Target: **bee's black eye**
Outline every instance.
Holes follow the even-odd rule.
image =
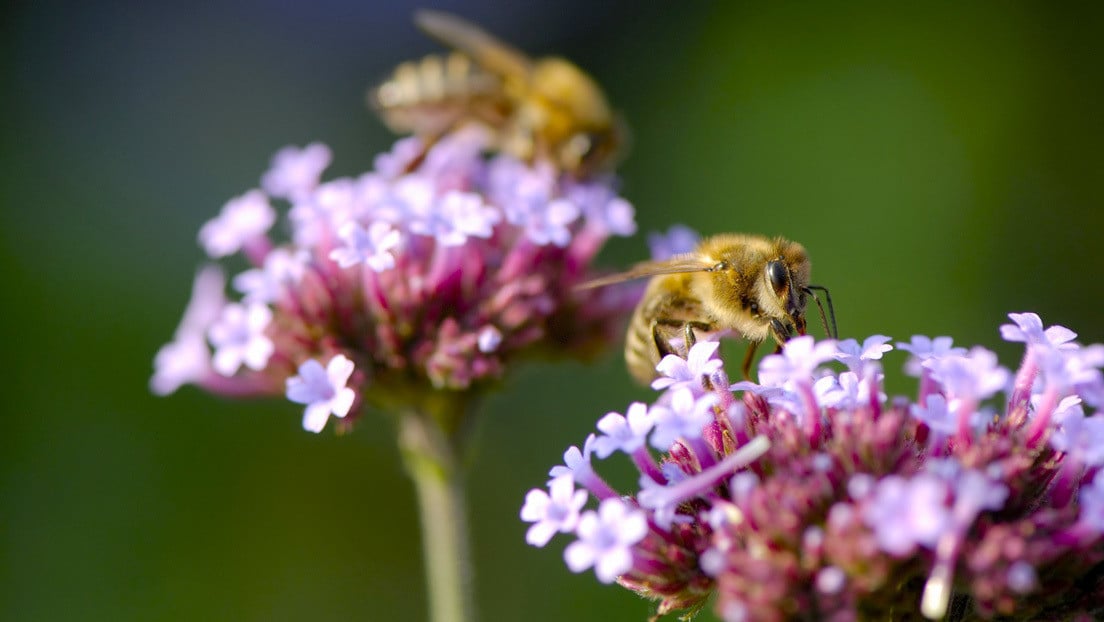
[[[784,263],[779,260],[768,262],[766,269],[767,276],[775,293],[780,297],[784,295],[789,287],[789,274]]]

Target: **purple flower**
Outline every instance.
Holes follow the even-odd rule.
[[[252,240],[263,237],[275,222],[276,214],[263,193],[258,190],[253,190],[228,202],[223,208],[218,217],[205,223],[199,233],[199,240],[209,257],[216,259],[236,253]]]
[[[1000,367],[995,354],[983,348],[975,347],[964,356],[958,355],[950,355],[929,358],[923,366],[931,370],[933,378],[940,382],[949,396],[973,400],[985,399],[1006,388],[1010,375],[1007,369]]]
[[[1095,467],[1104,465],[1104,415],[1098,414],[1090,417],[1079,415],[1068,416],[1063,418],[1060,425],[1050,438],[1050,444],[1057,451],[1068,454],[1081,465]]]
[[[348,222],[339,230],[339,236],[346,245],[330,252],[330,256],[341,268],[348,268],[363,263],[377,273],[393,268],[396,262],[392,251],[400,246],[402,239],[401,233],[386,223],[374,222],[367,231],[355,222]]]
[[[670,404],[666,406],[655,406],[653,411],[654,427],[651,436],[651,445],[657,449],[666,450],[678,439],[695,439],[702,436],[704,427],[714,421],[713,407],[717,402],[717,395],[709,394],[698,397],[690,390],[682,386],[672,391]]]
[[[644,513],[633,508],[620,499],[606,499],[601,503],[597,512],[588,511],[582,515],[576,530],[579,539],[568,546],[563,553],[569,569],[577,573],[593,567],[599,580],[605,583],[611,583],[620,575],[631,570],[633,563],[632,547],[647,535],[648,527]]]
[[[208,329],[208,337],[215,350],[212,362],[214,370],[224,376],[233,376],[243,364],[251,370],[263,370],[274,350],[274,344],[265,332],[273,317],[272,311],[265,304],[253,303],[246,306],[231,303],[225,306],[218,318]]]
[[[945,482],[937,476],[929,474],[921,474],[909,479],[898,476],[888,476],[877,482],[872,496],[863,513],[864,522],[873,529],[879,548],[893,555],[902,556],[910,554],[917,545],[933,548],[939,537],[951,523],[951,515],[946,505],[949,490]]]
[[[941,358],[947,356],[963,356],[967,353],[965,348],[953,347],[953,338],[945,336],[935,337],[934,339],[921,335],[914,335],[909,343],[897,342],[897,348],[912,353],[906,364],[906,372],[913,376],[921,376],[924,361],[934,358]]]
[[[604,235],[630,236],[636,233],[635,211],[630,203],[615,193],[609,186],[593,184],[577,184],[567,188],[567,197],[579,206],[585,218],[587,227]]]
[[[524,222],[525,232],[530,240],[539,245],[552,244],[561,248],[566,246],[570,240],[570,232],[569,227],[580,215],[580,209],[573,203],[564,199],[557,199],[549,203],[546,209],[540,212],[528,214]]]
[[[150,390],[159,395],[171,394],[184,384],[197,383],[210,373],[210,353],[206,341],[207,330],[217,318],[226,304],[224,292],[225,278],[221,269],[215,266],[207,266],[199,271],[194,280],[192,294],[180,324],[176,330],[173,341],[161,348],[156,354],[154,363],[155,371],[150,380]]]
[[[648,235],[648,243],[652,260],[664,260],[679,254],[692,252],[697,246],[700,241],[700,235],[695,231],[684,225],[674,225],[665,233],[659,233],[653,232]]]
[[[519,515],[523,521],[534,523],[529,529],[526,535],[526,541],[533,546],[544,547],[556,532],[568,533],[574,530],[579,521],[580,511],[587,501],[588,495],[586,490],[575,490],[573,477],[566,474],[551,480],[548,485],[549,493],[539,489],[530,490],[526,496],[525,503]]]
[[[715,357],[720,345],[717,341],[701,341],[692,346],[686,359],[675,355],[668,355],[663,358],[656,367],[661,376],[655,379],[651,385],[653,389],[660,390],[677,385],[681,386],[685,385],[700,393],[702,389],[702,379],[710,377],[721,368],[722,362]]]
[[[1009,318],[1013,320],[1014,324],[1005,324],[1000,326],[1001,338],[1011,342],[1021,342],[1031,345],[1060,349],[1076,348],[1076,344],[1070,343],[1076,338],[1077,334],[1064,327],[1056,325],[1044,330],[1042,322],[1039,316],[1033,313],[1010,313]]]
[[[495,326],[486,326],[478,332],[477,343],[479,351],[485,353],[490,353],[495,351],[502,342],[503,336],[501,332]]]
[[[288,378],[286,384],[286,397],[293,402],[307,405],[304,413],[303,424],[304,429],[317,433],[323,429],[330,415],[342,418],[348,414],[356,397],[354,391],[346,385],[354,370],[354,363],[344,356],[339,354],[333,357],[324,368],[313,358],[299,366],[298,375]]]
[[[1010,567],[1007,573],[1007,583],[1012,590],[1019,594],[1027,594],[1034,590],[1038,585],[1038,581],[1036,572],[1033,566],[1026,562],[1020,560],[1013,563]]]
[[[836,358],[848,366],[851,371],[857,373],[861,372],[864,361],[880,360],[883,354],[892,350],[892,346],[887,343],[892,339],[883,335],[876,335],[866,338],[861,346],[853,339],[842,340],[837,344],[838,350]]]
[[[580,477],[593,472],[590,460],[596,444],[596,437],[593,433],[585,440],[582,451],[576,446],[569,447],[563,454],[564,465],[553,467],[549,473],[550,477],[557,478],[565,474],[576,474],[576,482],[580,482]]]
[[[241,305],[268,305],[271,316],[263,328],[240,321],[246,314],[234,309],[210,335],[219,372],[233,376],[214,378],[203,370],[204,346],[194,341],[166,350],[159,358],[156,391],[168,391],[189,380],[222,395],[269,395],[279,393],[300,360],[326,360],[339,353],[357,361],[359,373],[353,380],[372,384],[357,390],[366,404],[389,409],[402,402],[415,410],[436,409],[495,385],[517,361],[536,355],[587,355],[618,338],[619,324],[636,301],[613,289],[581,297],[575,286],[595,276],[590,264],[608,235],[628,231],[632,207],[617,198],[613,178],[574,179],[542,161],[531,165],[507,155],[485,156],[495,146],[487,132],[466,126],[439,139],[427,150],[416,141],[400,141],[391,155],[379,159],[379,169],[352,177],[318,180],[330,157],[322,145],[281,151],[264,177],[264,187],[276,198],[286,198],[290,240],[267,237],[277,214],[267,195],[255,190],[229,203],[219,217],[206,224],[200,238],[212,255],[223,256],[243,249],[253,267],[235,277],[234,288],[244,294]],[[455,407],[442,419],[446,428],[459,429],[459,423],[445,420],[467,411]],[[235,374],[243,363],[254,373]],[[168,371],[174,361],[183,371]]]
[[[1104,481],[1104,413],[1085,418],[1081,407],[1100,386],[1094,379],[1104,358],[1104,346],[1046,347],[1026,342],[1026,348],[1046,353],[1038,368],[1044,381],[1028,385],[1021,402],[1005,399],[1020,389],[987,349],[954,349],[949,338],[915,338],[900,348],[923,362],[918,399],[886,397],[881,363],[886,337],[840,345],[844,360],[832,363],[836,345],[795,338],[776,356],[763,358],[759,372],[763,385],[745,381],[730,386],[719,368],[711,385],[671,382],[650,407],[638,402],[631,409],[655,416],[650,448],[637,446],[644,429],[628,431],[628,420],[613,412],[599,422],[606,434],[598,459],[613,458],[620,438],[632,439],[630,459],[640,473],[636,488],[623,494],[606,487],[597,499],[626,499],[645,515],[649,532],[625,552],[617,583],[657,603],[656,614],[695,610],[713,595],[719,615],[751,622],[791,619],[794,611],[814,611],[824,619],[946,616],[953,591],[968,596],[979,617],[1015,617],[1040,611],[1095,612],[1100,598],[1095,585],[1068,581],[1091,572],[1104,558]],[[602,464],[587,459],[581,472],[595,480]],[[1030,355],[1023,359],[1017,378],[1041,357]],[[860,370],[838,372],[843,362]],[[691,368],[672,359],[672,368]],[[689,371],[677,377],[700,378]]]
[[[954,414],[953,410],[949,408],[945,397],[939,394],[928,395],[925,405],[915,404],[910,405],[910,411],[913,416],[924,423],[934,432],[944,435],[950,435],[954,433],[957,427],[957,418]]]
[[[848,410],[860,407],[864,404],[869,404],[871,399],[871,392],[874,387],[875,378],[861,378],[854,372],[849,371],[841,373],[838,377],[831,375],[826,375],[817,379],[813,386],[814,393],[818,404],[827,408],[842,409]]]
[[[1104,386],[1104,377],[1099,369],[1104,366],[1104,346],[1094,345],[1089,347],[1055,348],[1043,351],[1040,355],[1039,367],[1041,368],[1045,382],[1056,391],[1063,393],[1076,389],[1091,405],[1104,406],[1099,400]]]
[[[444,195],[436,206],[429,212],[412,221],[409,226],[413,233],[434,237],[441,246],[461,246],[470,238],[488,238],[492,235],[494,226],[502,218],[496,209],[486,204],[478,194],[454,191]]]
[[[802,336],[791,339],[785,343],[781,354],[765,356],[759,367],[759,381],[764,386],[784,386],[795,381],[812,382],[813,373],[819,365],[834,358],[837,351],[836,342],[828,341],[816,342],[812,336]]]
[[[1104,471],[1098,471],[1090,483],[1081,487],[1079,500],[1081,509],[1079,519],[1079,524],[1093,532],[1096,538],[1104,533]]]
[[[273,156],[271,168],[262,177],[261,185],[265,192],[272,197],[296,200],[303,198],[316,188],[323,172],[329,165],[332,159],[332,153],[327,145],[315,142],[301,149],[293,146],[284,147]]]
[[[604,459],[616,451],[621,451],[627,454],[631,454],[645,445],[645,441],[655,422],[652,415],[645,404],[637,402],[631,404],[624,415],[614,412],[609,413],[597,422],[597,427],[603,434],[597,437],[594,443],[594,452],[600,459]]]
[[[278,248],[273,250],[265,257],[263,269],[251,269],[237,275],[233,280],[234,288],[243,293],[243,302],[269,304],[277,301],[288,287],[298,282],[304,274],[309,256],[306,252],[291,253],[288,249]]]

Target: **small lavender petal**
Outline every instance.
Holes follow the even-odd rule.
[[[272,303],[279,299],[285,288],[298,282],[304,273],[309,256],[305,250],[294,252],[284,248],[276,248],[267,254],[262,269],[251,269],[237,275],[233,280],[234,288],[243,293],[243,303]]]
[[[576,532],[580,539],[565,548],[564,557],[569,569],[576,573],[581,572],[593,566],[600,581],[611,584],[618,576],[631,570],[633,561],[632,547],[648,534],[647,520],[643,512],[629,506],[620,499],[612,498],[602,501],[597,512],[588,511],[580,518]]]
[[[1090,417],[1080,416],[1068,416],[1063,419],[1062,424],[1050,438],[1050,443],[1056,451],[1067,453],[1081,464],[1089,467],[1104,466],[1104,415],[1098,414]]]
[[[610,412],[597,422],[597,427],[603,434],[597,437],[594,443],[594,452],[600,459],[604,459],[616,451],[621,451],[627,454],[631,454],[644,445],[647,436],[654,424],[654,418],[644,403],[636,402],[629,406],[624,416],[615,412]]]
[[[949,355],[932,358],[924,362],[923,366],[931,370],[933,378],[940,382],[950,397],[956,397],[973,400],[983,400],[1006,388],[1011,376],[1008,370],[998,365],[995,353],[980,347],[974,347],[965,356]]]
[[[948,436],[954,434],[957,428],[958,422],[953,410],[948,405],[946,398],[939,394],[928,395],[925,405],[911,404],[910,411],[912,416],[923,422],[933,431],[941,435]]]
[[[922,335],[914,335],[909,343],[897,342],[897,348],[912,353],[905,366],[906,373],[912,376],[917,377],[921,375],[923,362],[929,359],[947,356],[965,356],[966,348],[954,347],[952,337],[942,336],[933,339]]]
[[[501,332],[496,327],[488,325],[480,330],[477,337],[477,345],[480,352],[487,353],[494,352],[500,345],[503,337]]]
[[[665,233],[652,232],[647,235],[651,258],[658,261],[665,260],[677,255],[692,252],[697,246],[700,241],[700,235],[692,229],[684,225],[675,224]]]
[[[1012,591],[1021,594],[1027,594],[1034,590],[1037,585],[1037,577],[1035,569],[1030,563],[1022,560],[1018,560],[1011,565],[1007,572],[1006,580],[1009,587]]]
[[[781,354],[768,355],[761,361],[759,370],[760,384],[769,387],[777,387],[793,381],[807,382],[812,383],[813,373],[820,364],[835,358],[837,347],[834,341],[829,340],[818,342],[810,335],[793,338],[785,343]]]
[[[828,566],[820,570],[815,577],[815,585],[817,590],[824,594],[834,594],[838,593],[845,587],[847,577],[845,572],[837,566]]]
[[[843,340],[837,344],[838,350],[836,358],[848,366],[853,373],[861,370],[864,361],[879,360],[883,354],[893,349],[888,343],[892,338],[882,335],[874,335],[865,339],[861,346],[856,340],[852,339]]]
[[[215,350],[212,362],[214,370],[224,376],[233,376],[243,365],[257,371],[264,369],[274,349],[273,341],[264,333],[272,319],[272,311],[264,304],[254,303],[248,305],[230,304],[224,307],[219,317],[208,330],[208,337]]]
[[[938,538],[950,525],[951,516],[945,505],[948,489],[942,479],[933,475],[921,474],[909,479],[894,475],[886,477],[877,483],[863,515],[865,523],[873,528],[879,547],[891,555],[902,556],[909,554],[917,544],[933,548]]]
[[[210,258],[219,258],[228,256],[239,251],[250,240],[264,235],[275,222],[276,216],[265,195],[260,190],[252,190],[241,196],[231,200],[223,207],[219,215],[202,226],[198,239]]]
[[[1077,336],[1073,331],[1058,325],[1052,326],[1044,330],[1041,318],[1036,313],[1010,313],[1009,318],[1013,320],[1014,324],[1000,325],[1000,331],[1003,339],[1012,342],[1022,342],[1028,344],[1047,348],[1068,349],[1077,346],[1071,343]]]
[[[409,227],[411,232],[435,238],[437,242],[443,246],[463,246],[469,238],[488,238],[492,235],[494,226],[502,219],[498,210],[486,204],[480,195],[468,192],[450,191],[440,198],[436,205],[426,211],[410,222]]]
[[[316,188],[323,172],[328,167],[332,159],[332,153],[327,145],[316,142],[301,148],[290,146],[283,148],[274,155],[270,169],[262,177],[261,186],[270,196],[294,201],[303,198]]]
[[[531,214],[526,227],[526,232],[530,240],[539,245],[551,244],[562,248],[567,246],[571,239],[572,235],[568,226],[578,219],[580,212],[579,208],[573,203],[564,199],[555,199],[546,206],[544,211],[538,214]]]
[[[580,482],[580,476],[593,472],[590,460],[590,456],[594,450],[596,442],[596,437],[592,432],[587,438],[582,451],[576,446],[570,446],[563,455],[564,465],[553,467],[549,473],[550,477],[556,478],[566,473],[571,473],[576,475],[576,482]]]
[[[339,231],[339,237],[345,242],[345,246],[331,251],[330,258],[343,268],[348,268],[363,263],[367,264],[373,271],[380,272],[394,267],[395,259],[392,252],[400,246],[402,234],[385,222],[373,222],[367,230],[354,222],[346,222]]]
[[[339,353],[330,360],[325,368],[316,360],[310,359],[299,366],[298,375],[288,378],[286,382],[286,396],[290,401],[308,405],[305,410],[303,424],[305,429],[317,433],[321,431],[330,415],[342,418],[348,414],[355,399],[355,392],[346,385],[354,370],[353,362]]]
[[[202,268],[194,279],[191,297],[174,335],[174,340],[160,349],[155,356],[154,373],[150,380],[151,391],[158,395],[169,395],[184,384],[197,382],[210,371],[210,354],[206,341],[206,334],[209,327],[219,316],[226,304],[225,290],[225,276],[220,268],[212,265]]]
[[[542,490],[534,489],[527,494],[525,504],[521,510],[520,516],[523,521],[534,523],[527,532],[526,541],[536,547],[544,547],[556,532],[570,532],[575,529],[579,519],[580,511],[587,501],[587,492],[583,490],[575,490],[573,477],[566,475],[555,478],[549,482],[550,493],[546,493]]]
[[[669,407],[656,406],[654,414],[654,429],[651,435],[651,446],[661,450],[667,450],[679,438],[694,439],[701,437],[703,428],[714,420],[713,409],[717,402],[717,397],[713,394],[696,395],[688,388],[680,387],[673,390]]]
[[[656,369],[662,375],[651,384],[653,389],[660,390],[677,385],[686,385],[698,392],[702,392],[702,378],[710,376],[721,368],[722,362],[715,357],[720,345],[717,341],[701,341],[693,346],[685,359],[675,355],[666,355],[657,365]]]
[[[1079,502],[1081,509],[1079,519],[1079,524],[1091,530],[1097,534],[1104,534],[1104,471],[1098,471],[1090,484],[1082,486],[1079,493]]]

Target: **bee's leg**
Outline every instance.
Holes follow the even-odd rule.
[[[693,330],[695,326],[693,322],[686,322],[683,326],[684,342],[687,358],[689,355],[689,351],[696,343],[696,335]]]
[[[705,332],[713,332],[713,327],[710,323],[695,321],[684,321],[657,319],[652,322],[652,332],[654,341],[661,358],[668,354],[674,354],[682,358],[687,358],[690,348],[697,343],[695,329]],[[685,343],[683,352],[679,352],[673,348],[667,338],[660,329],[661,326],[675,328],[682,330]]]
[[[671,346],[668,340],[660,330],[661,326],[678,326],[678,323],[658,320],[652,320],[651,327],[652,337],[658,353],[658,359],[660,360],[665,356],[671,354],[679,355]]]
[[[707,333],[715,331],[714,326],[710,323],[698,321],[688,321],[683,324],[683,328],[685,345],[686,356],[688,356],[691,348],[697,343],[695,330]]]
[[[751,366],[759,343],[758,341],[750,341],[748,345],[742,365],[741,371],[744,380],[751,380],[750,373]]]

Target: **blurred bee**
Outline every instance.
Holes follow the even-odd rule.
[[[417,134],[428,145],[465,123],[477,122],[493,130],[496,148],[524,160],[547,159],[561,169],[580,176],[612,166],[624,140],[624,129],[598,85],[578,67],[562,58],[550,57],[534,60],[459,17],[436,11],[422,10],[415,13],[415,22],[424,32],[455,50],[446,56],[433,55],[399,65],[388,79],[368,92],[369,103],[393,132]]]
[[[655,365],[667,354],[685,356],[699,335],[733,333],[750,342],[742,367],[743,377],[748,378],[756,347],[769,336],[779,345],[796,335],[805,335],[806,295],[816,302],[825,331],[833,339],[837,334],[834,312],[827,287],[809,284],[810,262],[803,246],[785,239],[739,234],[720,234],[702,240],[694,251],[664,260],[640,263],[628,271],[584,283],[581,288],[593,288],[645,277],[652,278],[629,323],[625,346],[626,364],[632,376],[644,385],[656,377]],[[831,320],[830,330],[824,309],[814,290],[824,292]],[[673,342],[681,338],[682,350]]]

